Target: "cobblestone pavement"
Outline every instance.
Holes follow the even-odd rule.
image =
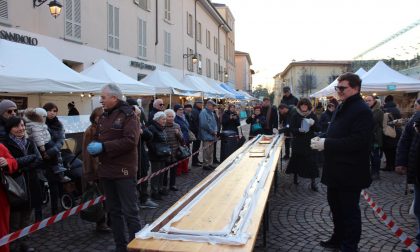
[[[269,214],[270,222],[266,248],[262,248],[262,236],[260,231],[254,251],[324,251],[318,244],[320,240],[328,238],[332,230],[332,223],[329,209],[326,199],[326,187],[321,184],[319,192],[314,192],[310,190],[309,180],[301,179],[299,185],[294,185],[291,176],[280,173],[277,194],[272,190],[269,201]],[[59,251],[113,251],[114,246],[111,233],[102,234],[95,232],[95,224],[83,221],[77,216],[72,216],[67,219],[35,233],[27,240],[39,251],[46,251],[50,252]],[[382,172],[380,181],[375,181],[368,190],[373,198],[384,210],[387,214],[392,216],[398,225],[411,237],[415,236],[416,225],[414,216],[407,215],[412,198],[412,194],[404,196],[404,177],[390,172]],[[401,251],[403,245],[379,220],[362,197],[360,203],[362,212],[363,228],[362,239],[360,243],[360,251]],[[178,192],[172,192],[162,201],[157,202],[162,206],[158,209],[141,210],[141,216],[142,226],[153,221],[190,189],[210,173],[194,166],[190,173],[177,178]]]

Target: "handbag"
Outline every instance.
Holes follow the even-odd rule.
[[[155,146],[156,155],[159,157],[168,157],[172,155],[172,151],[170,145],[165,143],[156,143]]]
[[[188,133],[189,141],[196,141],[197,139],[194,133],[190,130],[188,130]]]
[[[6,191],[9,201],[10,206],[13,207],[18,207],[27,202],[28,200],[28,192],[26,184],[26,181],[24,176],[23,173],[18,176],[14,178],[9,175],[5,174],[3,170],[1,172],[1,182]]]
[[[97,203],[99,204],[93,205],[81,211],[80,214],[81,219],[90,222],[98,222],[104,219],[105,215],[105,212],[104,207],[102,203]],[[90,200],[95,199],[101,195],[101,193],[96,183],[93,184],[95,185],[88,186],[86,190],[82,195],[81,200],[81,202],[86,202]]]
[[[191,154],[191,153],[190,149],[186,146],[179,146],[178,150],[177,155],[178,160],[182,160],[189,157]]]

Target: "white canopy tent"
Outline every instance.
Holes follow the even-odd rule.
[[[334,96],[336,91],[334,87],[337,86],[338,82],[336,78],[334,81],[327,86],[320,90],[310,95],[310,97],[319,98],[329,96]],[[359,68],[355,73],[356,74],[361,78],[366,74],[366,72],[363,68]]]
[[[56,93],[83,92],[95,92],[100,90],[105,83],[103,81],[91,78],[80,74],[74,71],[65,65],[45,48],[26,45],[12,42],[0,39],[0,91],[14,93],[47,93],[51,92]]]
[[[389,67],[382,61],[378,61],[376,65],[365,74],[362,78],[362,92],[420,92],[420,80],[409,77],[396,71]]]
[[[238,92],[242,94],[243,96],[244,94],[245,100],[251,101],[254,100],[260,100],[252,96],[246,92],[242,90],[238,90]]]
[[[141,81],[149,86],[153,86],[158,94],[173,94],[187,96],[201,96],[200,92],[191,88],[186,86],[180,82],[168,72],[157,69],[150,73]]]
[[[191,88],[198,91],[202,92],[204,98],[222,98],[224,97],[224,93],[219,91],[215,89],[201,77],[190,75],[185,75],[182,81],[182,83]]]
[[[209,78],[203,78],[212,88],[223,94],[223,97],[227,99],[236,99],[234,95],[220,86],[220,82],[217,81],[213,79]]]
[[[81,72],[83,75],[97,79],[107,83],[110,83],[118,85],[124,94],[141,95],[155,95],[155,88],[146,84],[140,82],[124,74],[113,67],[109,63],[102,59],[101,59],[93,65]]]

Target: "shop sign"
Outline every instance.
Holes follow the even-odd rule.
[[[130,61],[130,66],[138,68],[143,69],[151,70],[152,71],[156,69],[156,66],[148,64],[141,62],[134,61]]]
[[[21,35],[16,33],[9,32],[5,30],[0,30],[0,39],[3,39],[8,40],[14,42],[30,45],[34,46],[38,45],[38,42],[37,38],[33,38],[25,35]]]
[[[396,89],[396,85],[387,85],[387,90],[390,91],[395,91]]]

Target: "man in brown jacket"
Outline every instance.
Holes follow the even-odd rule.
[[[135,235],[141,228],[139,216],[138,197],[136,187],[136,177],[138,166],[138,160],[137,145],[140,133],[139,121],[137,119],[131,106],[122,100],[122,93],[118,86],[109,83],[102,88],[101,99],[101,103],[105,111],[99,120],[95,140],[90,143],[87,147],[88,153],[99,156],[98,176],[104,188],[106,199],[106,205],[110,214],[111,221],[114,238],[116,245],[116,251],[126,251],[127,242],[124,229],[124,219],[127,224],[130,240],[134,239]]]

